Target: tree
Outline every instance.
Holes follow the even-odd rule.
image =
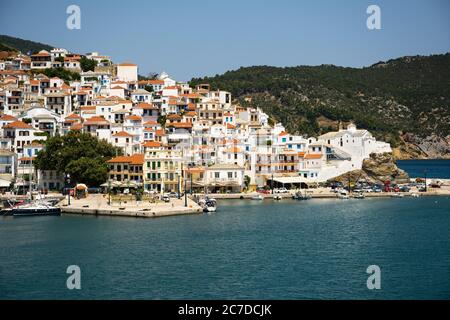
[[[97,61],[90,59],[87,58],[83,56],[83,57],[80,58],[80,66],[83,72],[91,71],[95,71],[94,70],[97,65]]]
[[[78,183],[86,183],[91,186],[97,186],[106,181],[107,166],[106,161],[117,155],[122,154],[121,149],[115,147],[103,140],[101,140],[87,133],[71,132],[64,136],[57,135],[46,140],[44,150],[40,151],[35,160],[36,168],[40,170],[56,170],[57,172],[71,175],[71,180]]]
[[[66,168],[66,172],[70,174],[71,180],[78,182],[82,182],[90,186],[98,186],[107,180],[108,174],[108,166],[103,160],[98,158],[94,159],[85,157],[83,157],[76,160],[71,161]]]

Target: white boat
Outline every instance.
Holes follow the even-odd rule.
[[[365,197],[366,196],[362,193],[359,193],[355,195],[354,194],[353,198],[358,199],[364,199]]]
[[[415,198],[419,198],[421,196],[417,193],[413,193],[412,192],[411,197]]]
[[[280,195],[279,195],[274,195],[273,199],[278,201],[283,199],[282,198]]]
[[[404,194],[399,193],[398,193],[391,194],[391,197],[398,198],[403,198],[404,196]]]
[[[342,200],[348,199],[350,198],[347,191],[346,190],[342,190],[338,193],[337,197],[340,199],[344,199]]]
[[[44,201],[36,201],[30,203],[21,205],[11,208],[10,213],[14,216],[53,216],[57,216],[61,215],[61,209],[48,203]]]
[[[215,199],[206,199],[204,204],[203,207],[203,211],[206,212],[216,212],[217,208],[217,203]]]
[[[264,200],[264,197],[260,194],[256,195],[255,195],[250,198],[253,200]]]

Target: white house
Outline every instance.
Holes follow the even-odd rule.
[[[138,67],[136,64],[130,63],[122,63],[117,65],[117,77],[119,80],[126,81],[137,81],[138,79]]]

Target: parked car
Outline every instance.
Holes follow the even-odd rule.
[[[170,198],[169,195],[166,194],[161,196],[161,200],[167,203],[168,202],[170,202]]]
[[[377,186],[376,186],[372,188],[373,192],[377,193],[381,193],[382,192],[382,188],[381,188]]]
[[[403,186],[401,186],[400,189],[401,192],[409,192],[410,191],[410,187],[405,185]]]
[[[367,186],[363,188],[363,192],[368,193],[374,192],[373,191],[373,189],[369,186]]]
[[[269,189],[261,188],[257,188],[256,192],[258,193],[269,194],[271,193],[271,190]]]

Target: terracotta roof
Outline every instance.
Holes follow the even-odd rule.
[[[23,129],[32,129],[34,128],[24,122],[20,121],[14,121],[10,123],[5,125],[3,128]]]
[[[177,123],[172,123],[168,125],[168,127],[181,128],[192,128],[192,123],[188,122],[181,122]]]
[[[142,109],[159,109],[159,108],[153,105],[154,104],[144,103],[140,103],[138,104],[133,108]]]
[[[226,127],[227,125],[227,129],[235,129],[236,127],[237,126],[227,123]]]
[[[128,163],[132,165],[143,165],[144,161],[144,154],[135,154],[131,156],[118,156],[106,162],[110,163]]]
[[[0,117],[0,121],[17,121],[18,119],[10,115],[5,114]]]
[[[194,111],[189,111],[187,112],[183,115],[190,117],[198,116],[196,115],[198,114]]]
[[[66,120],[71,119],[81,119],[81,116],[77,114],[72,113],[72,114],[68,116],[65,118]]]
[[[150,121],[146,122],[142,125],[146,126],[150,126],[159,125],[159,123],[155,121]]]
[[[84,123],[85,127],[87,125],[104,124],[109,124],[109,120],[108,122],[104,117],[100,116],[93,116],[85,121]]]
[[[167,119],[170,120],[181,119],[181,116],[177,114],[171,114],[167,116]]]
[[[147,147],[153,148],[157,147],[161,147],[161,143],[156,141],[148,141],[142,144],[144,145],[142,146]]]
[[[160,80],[156,79],[154,80],[149,80],[149,83],[153,85],[164,85],[165,81],[164,83],[164,80]]]
[[[115,137],[132,137],[132,135],[124,131],[120,131],[113,135]]]
[[[279,135],[280,136],[284,136],[289,134],[284,131],[282,131]]]
[[[130,115],[125,117],[126,120],[141,121],[142,119],[143,118],[137,115]]]
[[[304,158],[307,159],[320,159],[322,158],[322,154],[306,154]]]
[[[77,123],[73,124],[70,128],[71,131],[77,131],[82,129],[82,124],[80,123]]]
[[[126,62],[118,64],[118,66],[136,66],[138,65],[129,62]]]

